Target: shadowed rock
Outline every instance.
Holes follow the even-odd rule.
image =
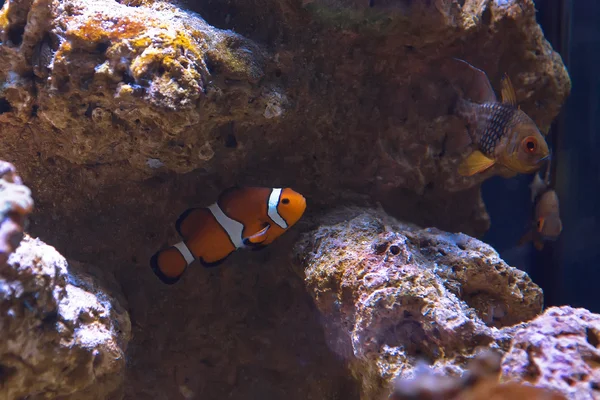
[[[128,313],[122,308],[118,301],[101,286],[102,275],[96,273],[93,279],[86,271],[92,268],[74,263],[69,263],[52,247],[39,240],[26,236],[16,251],[9,258],[8,265],[0,270],[0,335],[3,339],[0,343],[0,364],[2,372],[2,392],[5,399],[17,399],[29,396],[48,396],[65,399],[101,399],[118,394],[121,388],[125,363],[125,353],[131,330]]]

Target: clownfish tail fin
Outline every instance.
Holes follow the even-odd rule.
[[[151,257],[150,264],[151,268],[155,274],[163,283],[171,285],[179,281],[189,265],[196,259],[186,246],[184,242],[180,242],[174,246],[171,246],[157,252]]]

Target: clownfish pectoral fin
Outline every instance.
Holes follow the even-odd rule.
[[[180,241],[177,245],[169,247],[159,251],[152,256],[150,260],[150,264],[151,268],[157,277],[164,283],[170,285],[176,283],[182,276],[188,267],[195,259],[193,255],[184,243]]]
[[[481,151],[477,150],[472,153],[464,160],[461,163],[458,168],[459,174],[463,176],[471,176],[484,171],[491,167],[495,164],[494,160],[487,157]]]
[[[512,85],[510,79],[507,74],[504,75],[501,82],[501,87],[502,103],[509,104],[513,106],[517,106],[516,94]]]
[[[244,245],[252,247],[252,246],[256,246],[259,245],[266,240],[267,236],[267,233],[270,228],[270,225],[267,225],[267,226],[255,234],[252,235],[243,239],[243,241]]]

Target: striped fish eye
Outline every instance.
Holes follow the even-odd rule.
[[[282,204],[289,204],[290,202],[291,201],[287,198],[283,198],[281,201]]]
[[[526,137],[522,142],[522,145],[525,151],[529,153],[533,153],[537,150],[538,144],[537,139],[532,136],[528,136],[530,137]]]

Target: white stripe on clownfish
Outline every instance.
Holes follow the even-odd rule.
[[[178,243],[173,246],[178,249],[178,250],[184,258],[188,266],[189,265],[196,260],[195,259],[195,258],[187,246],[183,241],[182,241]]]
[[[278,211],[277,207],[278,207],[282,190],[281,188],[274,188],[271,192],[268,202],[268,215],[272,221],[276,223],[280,227],[285,230],[288,226],[285,220],[281,216]]]
[[[246,247],[243,242],[243,236],[244,225],[241,223],[227,216],[221,209],[217,203],[214,203],[208,207],[211,212],[217,221],[221,226],[227,233],[232,243],[236,249],[242,248]]]

